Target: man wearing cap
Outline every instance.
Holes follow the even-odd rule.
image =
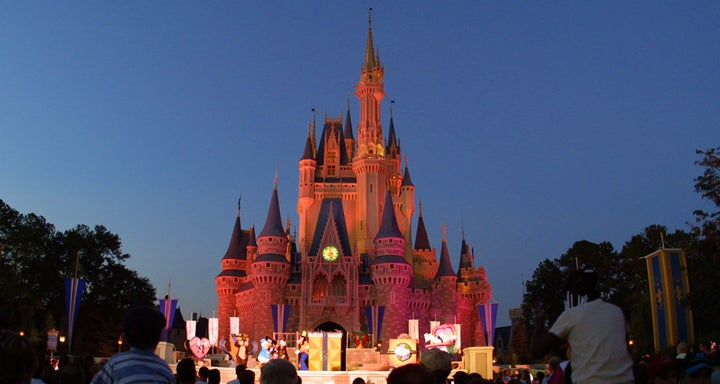
[[[451,358],[450,354],[437,348],[433,348],[428,350],[423,351],[420,357],[420,364],[429,372],[433,374],[436,384],[446,384],[447,379],[452,369]]]
[[[566,309],[558,318],[547,334],[533,347],[533,355],[539,356],[560,346],[563,339],[567,340],[572,349],[572,382],[576,384],[621,384],[634,382],[632,367],[633,363],[626,346],[625,320],[622,310],[618,307],[602,300],[597,289],[597,274],[589,269],[580,269],[572,273],[567,285],[567,292],[580,298],[578,302],[582,304]]]

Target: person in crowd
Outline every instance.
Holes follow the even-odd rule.
[[[659,354],[652,357],[647,364],[647,372],[648,384],[678,384],[679,369],[678,371],[679,364],[676,358],[674,358],[665,354]]]
[[[219,370],[220,369],[210,369],[208,373],[208,384],[220,384],[221,378],[221,374]]]
[[[543,384],[545,377],[545,373],[543,372],[537,372],[537,373],[533,381],[531,382],[534,384]]]
[[[407,364],[402,366],[392,369],[386,380],[387,384],[436,384],[436,377],[428,368],[418,364]]]
[[[476,372],[475,372],[468,374],[467,380],[467,384],[483,384],[486,382],[483,378],[481,374]]]
[[[245,369],[238,376],[239,384],[254,384],[255,380],[255,371]]]
[[[129,309],[126,315],[124,325],[124,336],[131,348],[127,351],[116,354],[110,358],[92,380],[92,384],[118,384],[146,382],[174,384],[175,378],[167,363],[153,352],[160,340],[162,330],[166,323],[165,317],[155,308],[145,305],[138,305]]]
[[[63,363],[60,368],[58,373],[59,379],[59,383],[64,384],[85,384],[85,374],[82,365],[77,363],[68,361]]]
[[[235,368],[236,379],[234,379],[226,383],[227,384],[240,384],[240,377],[242,372],[246,370],[246,366],[243,364],[237,364]]]
[[[564,375],[563,369],[561,366],[562,359],[558,356],[552,356],[548,361],[548,373],[544,384],[563,384],[564,382],[563,373]]]
[[[453,376],[453,384],[466,384],[468,381],[468,373],[464,371],[457,371]]]
[[[290,361],[283,359],[272,359],[261,366],[261,371],[260,380],[261,384],[298,384],[298,377],[296,368]]]
[[[176,384],[194,384],[196,381],[196,370],[194,361],[190,358],[184,358],[177,363],[176,370]]]
[[[198,370],[198,375],[197,380],[195,384],[202,384],[207,383],[208,379],[209,369],[207,366],[201,366]]]
[[[435,382],[438,384],[445,384],[452,369],[451,357],[450,354],[437,348],[434,348],[423,351],[420,357],[420,365],[424,367],[429,372],[435,376]]]
[[[620,308],[601,299],[597,286],[597,273],[591,269],[581,268],[571,274],[566,288],[569,293],[581,298],[579,302],[585,303],[564,310],[548,332],[533,348],[533,355],[540,356],[550,350],[557,349],[565,338],[572,347],[572,381],[576,383],[591,384],[600,383],[607,384],[634,383],[633,362],[627,350],[624,314]]]
[[[0,383],[15,384],[26,384],[30,383],[38,363],[37,357],[34,348],[28,339],[14,332],[6,330],[0,330]]]
[[[697,357],[688,363],[683,376],[678,383],[685,384],[711,384],[711,377],[713,373],[713,367],[710,363],[708,357],[699,355],[704,352],[698,352]]]
[[[352,384],[366,384],[366,381],[362,378],[358,377],[354,379],[353,378]]]

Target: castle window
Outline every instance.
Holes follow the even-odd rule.
[[[313,283],[313,291],[312,298],[313,302],[318,303],[322,303],[324,298],[328,295],[329,288],[328,283],[324,276],[321,275],[316,277]]]
[[[333,278],[331,289],[331,295],[338,297],[343,297],[347,296],[347,284],[345,279],[343,275],[338,275]]]

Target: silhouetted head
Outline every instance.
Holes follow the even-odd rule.
[[[38,363],[34,348],[28,339],[14,332],[3,330],[0,333],[0,383],[6,383],[10,384],[19,383],[29,383],[32,377]]]
[[[138,305],[128,310],[125,318],[124,335],[130,345],[133,347],[141,349],[154,349],[160,341],[161,331],[165,327],[166,321],[165,317],[155,308],[145,305]]]
[[[593,300],[599,297],[598,285],[598,280],[597,274],[592,268],[582,267],[579,269],[572,272],[566,284],[566,290],[572,294],[580,296],[587,296],[588,300]]]
[[[261,384],[297,384],[298,380],[297,372],[295,366],[287,360],[283,359],[273,359],[261,366],[261,374],[260,378]]]

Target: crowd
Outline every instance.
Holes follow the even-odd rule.
[[[439,349],[431,349],[423,351],[417,364],[408,364],[392,369],[387,377],[387,384],[596,384],[720,384],[720,351],[714,342],[707,340],[694,347],[682,342],[677,345],[675,356],[664,354],[646,357],[634,366],[625,346],[624,323],[622,310],[600,299],[596,289],[596,276],[590,270],[579,270],[569,285],[569,292],[582,298],[582,305],[571,306],[563,312],[538,345],[532,349],[535,354],[556,350],[562,351],[562,356],[553,356],[548,359],[546,372],[539,372],[534,375],[528,370],[512,372],[505,370],[487,379],[477,373],[458,371],[452,376],[451,355]],[[198,371],[194,360],[187,358],[180,361],[173,373],[167,363],[154,353],[166,320],[157,309],[147,306],[135,306],[128,311],[124,325],[124,335],[131,348],[108,359],[97,371],[89,358],[80,363],[61,358],[56,368],[45,362],[39,363],[32,344],[24,337],[8,330],[0,330],[0,384],[117,384],[136,383],[221,384],[220,370],[201,367]],[[271,358],[260,366],[260,384],[302,384],[295,365],[285,358]],[[246,368],[242,363],[236,366],[236,379],[224,384],[254,384],[255,372]],[[299,348],[306,356],[299,356],[299,369],[306,369],[307,349]],[[356,379],[352,384],[365,384],[363,379]]]

